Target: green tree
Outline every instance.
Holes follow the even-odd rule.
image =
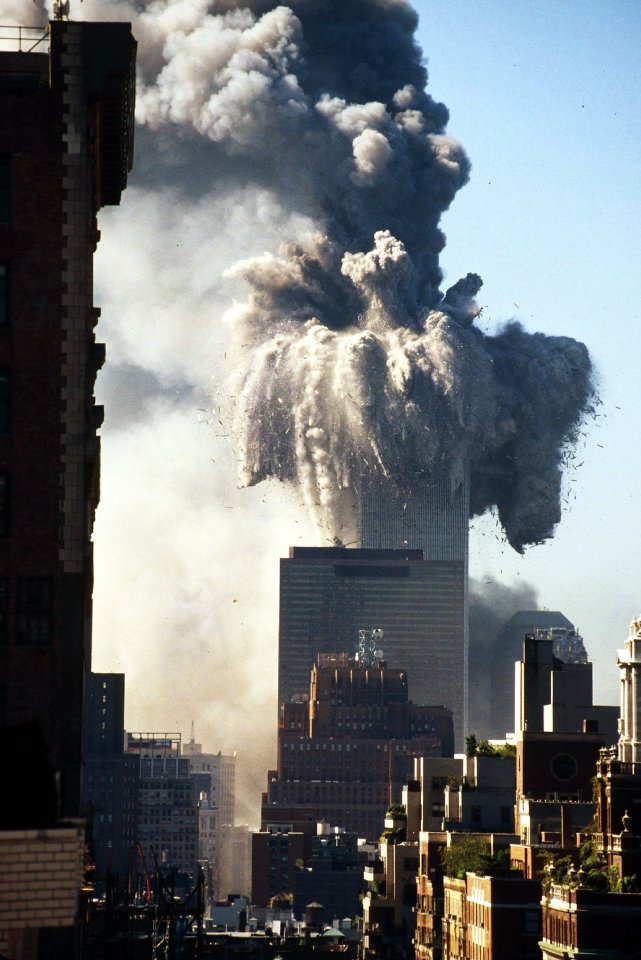
[[[477,755],[478,744],[477,740],[476,735],[472,733],[465,737],[466,755],[468,757],[473,757]]]
[[[472,872],[485,874],[491,866],[492,860],[488,843],[481,838],[470,835],[463,837],[455,843],[443,849],[441,855],[444,872],[447,876],[456,877],[461,879],[465,877],[466,872]]]

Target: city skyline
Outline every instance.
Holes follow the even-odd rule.
[[[224,196],[201,168],[202,195],[180,206],[168,185],[153,191],[146,183],[144,170],[152,140],[145,130],[137,140],[137,169],[123,222],[104,216],[97,264],[98,300],[104,309],[101,336],[107,343],[107,365],[97,386],[105,405],[102,501],[96,529],[96,614],[94,670],[124,670],[138,692],[127,705],[127,724],[187,729],[194,713],[198,729],[220,731],[214,742],[242,753],[228,691],[242,683],[260,716],[273,717],[278,560],[293,545],[314,542],[307,520],[290,493],[276,487],[238,491],[227,430],[209,399],[226,373],[227,328],[215,319],[242,290],[237,281],[220,290],[220,270],[246,250],[260,254],[288,232],[265,195],[251,196],[248,211]],[[572,477],[572,511],[564,516],[554,541],[518,557],[502,544],[489,519],[474,523],[470,560],[475,578],[517,584],[521,578],[538,589],[541,605],[564,610],[581,629],[590,656],[598,663],[596,696],[600,702],[616,702],[617,680],[613,657],[637,604],[630,571],[639,566],[633,524],[616,515],[615,501],[630,507],[637,453],[629,447],[624,425],[632,415],[634,377],[633,216],[618,218],[615,237],[608,202],[595,202],[611,159],[610,135],[633,132],[635,115],[625,89],[636,90],[634,58],[621,56],[621,44],[633,44],[640,25],[635,11],[604,25],[598,77],[573,70],[582,43],[593,43],[602,19],[594,5],[567,5],[564,14],[545,6],[536,26],[505,6],[458,4],[453,11],[441,3],[421,3],[419,37],[430,63],[430,93],[450,106],[449,133],[461,140],[472,161],[472,180],[458,195],[444,221],[448,242],[440,260],[452,277],[476,268],[484,277],[489,322],[515,313],[531,329],[546,328],[578,336],[594,351],[604,384],[606,427],[589,426],[584,465]],[[538,181],[523,191],[526,104],[539,104],[544,89],[550,127],[563,129],[563,149],[551,150],[546,136],[527,140],[531,170],[550,177],[553,163],[567,180],[576,167],[570,148],[587,150],[579,188],[567,190],[566,222],[537,209]],[[249,745],[252,761],[266,768],[274,749],[271,729]],[[538,52],[552,31],[556,38],[547,75],[528,63],[528,49]],[[613,288],[631,318],[605,340]],[[611,284],[599,277],[596,238],[609,234]],[[535,278],[528,273],[531,249],[524,244],[532,231],[545,245]],[[505,91],[505,77],[515,77],[509,52],[518,50],[520,103]],[[562,126],[580,80],[586,95],[575,124]],[[638,202],[638,189],[624,163],[619,175],[628,206]],[[604,74],[616,106],[609,113],[595,83]],[[251,578],[247,578],[245,560],[257,539],[270,547],[254,558]],[[550,308],[555,272],[563,272],[565,295]],[[514,190],[525,193],[527,215],[514,216]],[[227,237],[212,236],[211,224],[225,217]],[[556,28],[564,15],[573,19],[572,38]],[[598,511],[598,490],[607,488],[615,493]],[[190,689],[189,706],[183,705],[171,689]],[[101,6],[88,3],[77,13],[90,19]],[[564,97],[554,98],[549,91],[563,79]],[[604,319],[596,326],[582,321],[588,312]],[[475,43],[482,48],[474,55],[462,46]],[[475,30],[465,29],[465,19],[474,16]]]
[[[149,292],[128,269],[124,271],[123,298],[113,292],[103,302],[110,367],[99,384],[106,406],[103,503],[97,520],[97,652],[101,665],[135,670],[140,688],[151,646],[155,663],[177,650],[193,660],[234,649],[235,666],[215,670],[211,682],[200,667],[181,669],[186,683],[195,686],[199,728],[222,728],[222,743],[266,768],[275,748],[271,728],[238,743],[227,692],[240,682],[261,716],[272,718],[275,704],[278,559],[292,546],[315,542],[307,519],[292,493],[275,485],[238,491],[228,431],[207,395],[228,373],[226,329],[211,324],[212,311],[224,312],[231,296],[244,296],[238,285],[216,290],[210,261],[230,263],[242,252],[274,249],[279,233],[266,197],[254,198],[251,216],[224,202],[218,216],[227,217],[227,249],[210,233],[211,213],[204,199],[192,202],[173,223],[160,214],[141,174],[141,188],[124,224],[104,233],[98,262],[105,298],[110,274],[124,270],[117,250],[141,217],[161,232],[163,249],[139,250],[141,273],[165,269],[151,312],[158,318],[148,336],[137,326]],[[521,317],[531,330],[550,323],[550,331],[574,332],[594,350],[593,336],[580,317],[591,309],[606,322],[613,288],[623,292],[634,316],[633,267],[619,241],[606,298],[595,286],[598,247],[587,239],[609,229],[609,206],[585,209],[571,191],[570,223],[583,216],[571,238],[547,215],[539,225],[535,208],[525,223],[512,212],[520,167],[505,169],[529,129],[523,116],[551,81],[526,62],[528,30],[515,12],[504,22],[511,32],[490,62],[469,52],[463,67],[457,52],[466,30],[462,14],[448,27],[450,13],[423,4],[420,37],[429,61],[431,93],[450,106],[449,132],[462,141],[472,160],[471,182],[460,191],[444,221],[448,241],[440,259],[452,277],[479,267],[491,318]],[[590,655],[597,661],[595,698],[600,702],[616,702],[618,681],[611,657],[637,604],[626,567],[634,568],[639,546],[608,500],[600,516],[594,508],[601,485],[618,481],[606,464],[613,455],[632,485],[634,476],[620,421],[633,398],[633,374],[621,375],[638,335],[626,326],[625,351],[618,333],[595,358],[608,360],[608,415],[589,428],[583,467],[572,474],[570,502],[552,543],[530,549],[522,560],[503,544],[489,518],[473,523],[469,569],[477,579],[519,584],[522,579],[538,588],[541,605],[565,611],[583,632]],[[588,100],[602,104],[597,114],[575,106],[588,130],[568,128],[566,149],[593,151],[580,188],[586,197],[593,178],[601,178],[611,152],[601,140],[612,129],[594,83],[581,73]],[[511,79],[510,45],[519,41],[524,103],[495,105],[497,56]],[[147,602],[135,597],[115,632],[129,634],[113,647],[115,602],[131,579],[146,596],[167,596],[177,578],[182,581],[176,603],[167,598],[150,615]],[[531,257],[517,258],[518,247],[534,228],[549,245],[538,282],[525,275]],[[144,385],[137,422],[129,422],[108,407],[124,384],[135,392]],[[553,267],[567,276],[565,302],[551,308],[548,291]],[[481,213],[491,228],[499,216],[511,255],[495,240],[491,263]],[[546,162],[547,176],[552,175],[545,136],[527,143],[534,169]],[[259,568],[248,591],[242,557],[259,542]],[[618,96],[624,83],[635,87],[631,57],[622,75],[609,74]],[[139,458],[135,485],[118,478],[119,465]],[[139,531],[134,552],[113,525],[124,522]],[[570,14],[578,31],[595,29],[576,6]],[[556,76],[568,84],[574,71],[563,72],[563,47],[555,56]],[[599,551],[584,547],[585,531],[601,532]],[[567,180],[577,161],[558,154],[555,158]],[[134,656],[128,640],[141,631],[146,652]],[[605,558],[620,584],[617,590],[599,572]],[[189,263],[169,263],[166,251],[178,252],[190,250]],[[501,149],[479,133],[481,125],[493,127]],[[634,249],[632,225],[626,217],[621,229]],[[177,322],[171,311],[187,309],[191,323]],[[638,187],[626,179],[628,203],[638,197]],[[615,498],[621,503],[631,504],[622,481]],[[485,6],[487,33],[498,16]],[[214,565],[225,555],[225,577]],[[208,357],[217,351],[221,360],[212,368]],[[448,57],[451,65],[444,77],[438,75]],[[139,518],[151,500],[151,518]],[[172,714],[177,718],[184,709],[175,701]],[[261,784],[256,782],[249,795],[257,798]],[[121,502],[129,494],[135,499],[129,508]],[[586,141],[589,129],[595,130],[594,144]],[[463,127],[463,101],[470,133]],[[601,449],[606,435],[614,446]],[[548,110],[556,106],[550,91]]]

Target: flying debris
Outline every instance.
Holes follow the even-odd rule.
[[[191,125],[192,134],[208,144],[213,163],[228,186],[268,191],[285,215],[295,214],[313,227],[278,250],[237,264],[231,273],[249,284],[249,299],[229,310],[235,333],[232,432],[239,446],[241,484],[252,485],[272,477],[298,486],[314,520],[346,543],[356,529],[353,490],[380,478],[403,494],[422,488],[445,463],[453,481],[468,472],[472,516],[495,507],[510,544],[517,550],[551,536],[561,516],[560,491],[565,452],[576,444],[582,423],[596,405],[589,353],[584,345],[568,337],[527,333],[518,322],[511,321],[492,336],[478,326],[480,277],[471,272],[443,292],[439,255],[445,241],[438,222],[470,175],[470,163],[461,145],[447,134],[448,110],[426,92],[427,72],[414,36],[418,17],[405,0],[219,0],[205,16],[183,19],[178,35],[172,18],[155,17],[158,62],[141,75],[137,108],[143,123],[154,129]]]

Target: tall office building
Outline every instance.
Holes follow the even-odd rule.
[[[191,877],[195,875],[199,858],[198,841],[199,814],[197,774],[191,774],[189,757],[183,757],[181,751],[181,737],[179,733],[129,732],[127,736],[127,752],[139,758],[140,769],[138,789],[138,838],[146,858],[153,852],[162,868],[175,870]]]
[[[463,613],[459,634],[454,642],[458,652],[458,662],[463,684],[462,707],[456,706],[457,740],[462,747],[461,731],[467,731],[468,715],[469,630],[468,625],[469,511],[470,506],[468,474],[464,466],[457,475],[450,469],[443,467],[426,480],[418,490],[404,491],[385,481],[364,481],[361,487],[359,530],[361,548],[422,550],[426,562],[455,562],[461,565],[459,572],[462,581]]]
[[[229,755],[204,753],[202,744],[195,743],[193,724],[190,740],[182,745],[182,755],[188,758],[190,772],[195,783],[199,807],[199,859],[208,863],[215,896],[220,899],[236,889],[233,883],[234,876],[232,848],[234,844],[236,754]]]
[[[278,735],[278,770],[268,775],[268,787],[263,799],[261,818],[264,831],[290,829],[297,823],[325,821],[373,841],[379,836],[386,809],[392,803],[400,803],[402,787],[413,768],[413,756],[440,756],[453,747],[452,714],[446,708],[413,704],[408,700],[408,673],[401,669],[394,669],[376,655],[358,660],[346,653],[320,653],[310,673],[307,701],[282,704]]]
[[[129,868],[130,853],[137,839],[137,813],[139,757],[124,753],[124,723],[125,675],[116,673],[91,673],[88,678],[85,697],[84,794],[88,827],[95,867],[95,882],[104,883],[110,874],[125,876]]]
[[[94,329],[100,312],[93,306],[92,258],[98,241],[97,211],[106,204],[118,204],[132,161],[136,46],[129,24],[59,22],[35,29],[3,26],[0,59],[0,756],[3,772],[3,812],[0,818],[0,873],[4,879],[0,910],[0,954],[7,956],[74,956],[72,925],[76,917],[84,854],[84,831],[68,822],[81,814],[83,689],[91,654],[92,525],[99,494],[99,440],[96,434],[103,414],[93,398],[95,376],[104,359],[104,347],[95,342]],[[18,858],[14,830],[22,831]],[[32,4],[34,19],[42,8]]]
[[[440,469],[416,491],[403,491],[388,483],[375,480],[363,482],[361,489],[360,524],[360,544],[362,548],[421,549],[426,560],[451,561],[463,561],[467,570],[469,531],[469,486],[463,474],[458,480],[452,479],[449,471]]]
[[[281,558],[278,689],[279,704],[307,693],[310,670],[318,654],[331,649],[356,650],[360,630],[383,629],[381,644],[385,659],[391,668],[406,670],[409,678],[409,697],[415,703],[441,703],[453,711],[456,744],[462,746],[464,726],[464,665],[465,585],[464,562],[451,560],[426,561],[421,550],[411,550],[292,547],[286,560]]]

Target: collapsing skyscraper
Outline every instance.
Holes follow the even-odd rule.
[[[281,560],[279,646],[279,704],[304,691],[310,669],[317,655],[339,643],[348,649],[356,645],[359,629],[383,629],[382,651],[392,667],[408,669],[411,700],[420,703],[441,703],[453,711],[456,746],[460,750],[467,723],[467,597],[469,498],[467,482],[453,482],[444,468],[419,490],[405,492],[376,479],[361,487],[360,548],[291,548],[289,559]]]
[[[360,526],[360,546],[366,548],[409,549],[422,549],[426,560],[461,561],[468,570],[469,485],[464,475],[458,482],[452,479],[449,471],[441,469],[419,489],[403,491],[389,484],[375,480],[363,483],[361,490]]]
[[[452,620],[446,625],[441,618],[425,626],[425,667],[430,673],[427,690],[444,689],[435,667],[434,651],[429,647],[440,642],[452,644],[462,677],[462,701],[446,703],[455,713],[455,726],[458,741],[467,728],[468,650],[468,611],[467,607],[469,546],[469,485],[467,471],[461,469],[459,478],[453,478],[449,470],[441,468],[418,489],[404,491],[377,480],[362,483],[359,531],[361,548],[421,549],[425,563],[451,563],[450,576],[459,583],[457,592],[462,601]]]

